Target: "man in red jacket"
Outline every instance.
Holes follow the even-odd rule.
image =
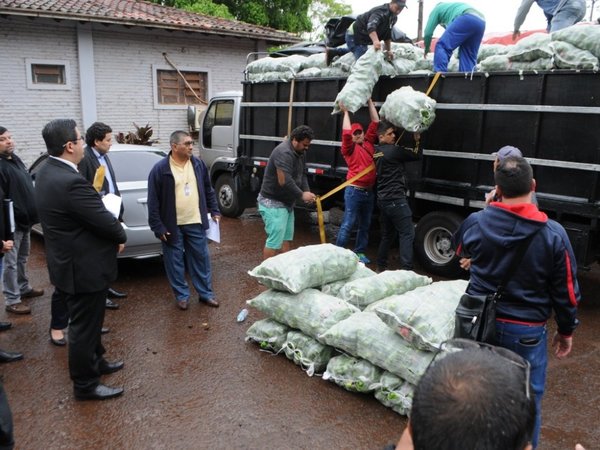
[[[372,170],[345,188],[344,198],[345,206],[343,219],[336,242],[337,246],[346,247],[354,225],[357,224],[357,233],[354,251],[363,263],[368,264],[369,260],[364,254],[368,244],[368,237],[374,201],[375,170]],[[373,165],[374,144],[376,143],[379,118],[373,102],[369,98],[368,105],[371,122],[365,135],[362,125],[358,123],[351,124],[349,113],[342,103],[340,107],[344,115],[343,121],[342,140],[341,150],[348,167],[347,179],[351,179],[368,167]]]

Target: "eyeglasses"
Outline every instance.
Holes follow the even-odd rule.
[[[436,360],[439,360],[449,354],[464,350],[475,349],[481,349],[488,350],[512,364],[522,369],[525,375],[525,390],[527,399],[530,400],[530,373],[531,367],[529,361],[512,351],[505,348],[467,339],[456,338],[443,342],[428,366],[432,366]]]
[[[84,141],[84,137],[82,136],[80,136],[74,140],[70,140],[63,144],[63,147],[65,147],[69,144],[67,143],[78,143],[80,141]]]

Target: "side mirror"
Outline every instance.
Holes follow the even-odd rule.
[[[206,106],[202,105],[188,105],[187,114],[187,121],[189,128],[193,131],[199,131],[202,121],[202,117],[206,110]]]

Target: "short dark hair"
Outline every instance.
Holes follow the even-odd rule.
[[[46,145],[48,153],[52,156],[61,156],[64,152],[66,143],[77,140],[77,135],[76,131],[77,125],[74,119],[55,119],[45,125],[42,131],[42,135]]]
[[[1,126],[0,127],[0,135],[1,135],[7,132],[8,131],[5,127]]]
[[[295,140],[302,143],[305,139],[314,140],[314,131],[309,126],[305,125],[301,125],[292,130],[290,137],[290,141]]]
[[[528,194],[532,188],[533,172],[531,166],[525,158],[519,157],[507,157],[500,161],[494,174],[495,184],[500,187],[502,196],[506,198],[513,198],[522,196]]]
[[[527,377],[523,368],[510,363],[487,349],[468,349],[452,353],[435,361],[419,381],[414,394],[410,419],[414,450],[458,450],[467,449],[490,450],[523,450],[532,438],[535,422],[535,400],[527,397],[526,388]]]
[[[381,120],[378,125],[377,130],[377,136],[384,135],[387,130],[391,128],[395,129],[394,125],[389,122],[385,120]]]
[[[86,143],[89,147],[93,147],[97,139],[101,141],[105,138],[106,134],[111,133],[112,131],[111,127],[104,123],[100,122],[95,122],[87,129],[85,139]]]
[[[170,145],[177,144],[180,142],[183,137],[187,137],[190,136],[190,133],[186,131],[181,130],[177,130],[172,133],[171,134],[169,140]]]

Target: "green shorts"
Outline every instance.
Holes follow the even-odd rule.
[[[265,231],[267,235],[267,238],[265,246],[266,248],[278,250],[282,248],[283,241],[292,241],[294,233],[294,213],[293,208],[290,212],[287,208],[276,208],[266,207],[260,204],[259,203],[258,208],[265,225]]]

